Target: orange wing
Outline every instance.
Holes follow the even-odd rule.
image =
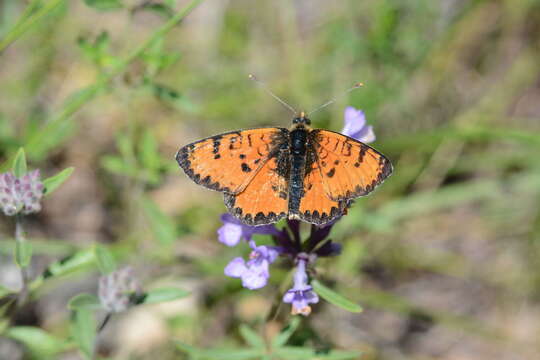
[[[248,225],[262,225],[276,222],[287,215],[288,211],[288,179],[286,175],[289,164],[288,151],[283,151],[274,155],[262,166],[242,192],[236,195],[225,193],[224,197],[226,205],[230,213]]]
[[[293,214],[293,218],[298,218],[304,221],[318,225],[323,225],[343,215],[348,207],[348,201],[344,200],[338,201],[330,199],[327,194],[324,185],[324,181],[322,174],[316,161],[316,153],[308,151],[307,155],[308,157],[306,165],[306,174],[304,177],[304,192],[300,201],[299,214]]]
[[[392,172],[392,166],[389,160],[380,153],[367,145],[347,136],[327,130],[313,130],[310,134],[310,143],[308,147],[308,153],[312,148],[316,155],[318,168],[326,195],[332,200],[338,201],[351,199],[369,194],[374,188],[385,180]]]
[[[233,194],[237,194],[243,191],[265,165],[273,153],[286,138],[288,130],[280,128],[258,128],[221,134],[204,139],[185,146],[178,151],[176,159],[182,169],[193,181],[210,189]]]

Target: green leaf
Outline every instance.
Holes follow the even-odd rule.
[[[153,290],[148,292],[143,295],[141,304],[146,304],[159,303],[179,299],[188,296],[189,292],[185,290],[178,288],[161,288]]]
[[[153,201],[147,198],[142,198],[141,203],[150,223],[153,232],[157,240],[161,243],[165,245],[169,245],[173,243],[177,238],[175,225],[170,218],[163,213]]]
[[[123,7],[121,1],[117,0],[84,0],[85,4],[88,6],[100,11],[104,11],[113,10],[119,9]]]
[[[95,265],[95,251],[92,249],[86,249],[78,252],[72,255],[61,260],[55,262],[49,265],[45,271],[42,276],[44,278],[61,276],[88,267]]]
[[[27,173],[27,168],[26,157],[25,153],[24,148],[20,148],[17,153],[13,161],[12,170],[15,176],[19,178],[23,176]]]
[[[29,242],[25,241],[16,241],[15,252],[15,261],[17,265],[21,268],[26,268],[30,263],[32,255],[32,246]]]
[[[44,180],[43,183],[45,189],[44,191],[44,195],[48,195],[54,191],[63,183],[70,177],[74,170],[74,167],[70,167],[63,170],[57,174]]]
[[[278,335],[273,338],[272,343],[272,347],[276,347],[274,348],[280,347],[286,344],[289,339],[296,330],[301,322],[299,317],[293,317],[290,322],[289,325],[284,328]]]
[[[73,310],[83,309],[94,310],[101,309],[102,307],[100,301],[96,295],[86,293],[82,293],[77,295],[70,299],[68,303],[68,309]]]
[[[246,342],[248,344],[252,347],[255,348],[265,348],[265,344],[264,339],[249,327],[247,325],[243,324],[238,328],[242,337]]]
[[[41,359],[45,358],[49,358],[56,354],[65,350],[67,346],[65,342],[53,336],[47,332],[39,328],[27,326],[15,326],[7,329],[4,333],[5,336],[20,342],[25,345],[30,352],[37,358]]]
[[[170,7],[165,4],[155,3],[146,3],[146,4],[141,5],[140,10],[145,10],[153,12],[167,19],[171,18],[174,14],[174,12]]]
[[[72,335],[81,352],[87,360],[93,359],[95,337],[96,335],[96,325],[92,310],[85,308],[79,308],[72,313],[71,328]]]
[[[117,266],[114,258],[112,254],[109,249],[101,245],[95,245],[95,253],[97,265],[101,273],[105,275],[109,274],[116,270]]]
[[[265,356],[266,350],[264,349],[213,349],[209,350],[203,349],[199,349],[189,345],[183,343],[179,341],[175,341],[176,346],[182,351],[187,353],[192,356],[196,359],[206,359],[213,360],[217,359],[224,360],[247,360],[254,359],[258,360]]]
[[[301,360],[305,359],[308,360],[322,359],[329,360],[354,360],[359,359],[362,354],[361,352],[346,351],[331,351],[327,353],[321,353],[317,352],[312,349],[303,347],[282,347],[274,350],[274,354],[279,356],[280,359]]]
[[[358,313],[362,311],[362,307],[359,305],[347,299],[346,298],[320,283],[318,280],[312,280],[311,284],[317,294],[327,301],[341,308],[350,312]]]
[[[112,156],[108,155],[109,156],[104,156],[101,160],[102,167],[111,172],[120,175],[135,177],[138,175],[138,169],[131,165],[121,158],[116,156]]]
[[[151,132],[147,130],[143,135],[140,144],[140,157],[142,165],[147,169],[154,170],[159,168],[161,162],[158,150],[157,142]]]

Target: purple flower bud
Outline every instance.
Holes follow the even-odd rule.
[[[362,110],[358,110],[353,107],[347,107],[344,112],[344,120],[345,124],[343,129],[341,133],[362,142],[367,143],[373,142],[376,138],[372,126],[367,126],[364,112]]]
[[[242,282],[242,286],[251,290],[262,288],[266,285],[270,275],[269,270],[269,265],[275,261],[279,254],[278,250],[274,247],[266,246],[257,246],[251,239],[250,245],[253,250],[250,254],[250,258],[247,262],[243,259],[239,257],[235,258],[226,266],[224,271],[225,275],[235,278],[241,278]]]
[[[99,286],[98,293],[101,304],[108,312],[117,313],[125,310],[131,305],[130,300],[132,295],[136,295],[142,292],[138,280],[134,277],[132,267],[125,267],[105,276],[102,276],[99,280]]]
[[[318,295],[314,292],[312,288],[308,283],[308,277],[306,271],[306,264],[309,258],[304,254],[299,254],[297,261],[298,261],[296,270],[293,281],[293,287],[286,292],[283,297],[283,302],[292,304],[291,314],[295,315],[299,314],[307,316],[311,313],[310,303],[317,303],[319,299]]]
[[[0,193],[6,194],[1,199],[0,207],[6,216],[12,216],[20,212],[26,215],[32,213],[40,211],[41,209],[40,201],[43,195],[44,188],[39,176],[39,170],[35,170],[25,175],[21,178],[17,178],[10,172],[0,175]]]
[[[221,216],[221,220],[224,224],[217,231],[219,241],[228,246],[236,246],[242,238],[246,241],[251,241],[252,235],[257,234],[279,235],[280,233],[273,225],[253,226],[246,225],[240,222],[240,221],[230,214],[226,213]]]

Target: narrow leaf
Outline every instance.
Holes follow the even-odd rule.
[[[32,255],[32,246],[29,242],[25,241],[16,241],[15,252],[15,260],[17,265],[21,268],[26,268],[30,263]]]
[[[82,309],[95,310],[101,308],[101,304],[99,300],[96,295],[86,293],[82,293],[77,295],[70,299],[68,303],[68,309],[73,310]]]
[[[185,290],[178,288],[162,288],[158,289],[152,290],[144,294],[142,298],[142,304],[149,304],[170,301],[182,298],[188,296],[189,292]]]
[[[101,245],[96,245],[95,248],[96,263],[101,273],[105,275],[109,274],[116,270],[117,266],[114,258],[112,254],[109,249]]]
[[[362,307],[356,303],[352,302],[341,295],[337,293],[331,289],[325,286],[317,280],[313,280],[311,284],[317,294],[327,301],[341,308],[350,312],[358,313],[362,311]]]
[[[283,329],[272,341],[272,346],[276,348],[279,347],[284,346],[292,335],[296,330],[301,322],[299,317],[293,317],[290,322],[288,326]]]
[[[27,326],[18,326],[16,327],[12,327],[6,330],[5,335],[10,338],[18,341],[24,344],[31,353],[37,358],[49,358],[58,353],[65,350],[66,346],[65,342],[53,336],[40,328]]]
[[[91,249],[83,250],[76,253],[63,259],[50,264],[44,272],[42,278],[46,278],[60,276],[85,268],[90,266],[94,266],[95,262],[95,253],[92,248]]]
[[[246,325],[242,324],[239,329],[240,333],[242,337],[246,342],[248,344],[252,347],[255,348],[265,348],[265,344],[264,339],[249,327]]]
[[[48,195],[54,191],[63,183],[70,177],[74,170],[74,167],[70,167],[63,170],[57,174],[44,180],[43,183],[45,190],[44,195]]]
[[[19,178],[23,176],[27,173],[27,168],[26,157],[25,153],[24,148],[20,148],[17,153],[13,161],[12,170],[15,176]]]
[[[122,8],[122,3],[118,0],[84,0],[84,3],[88,6],[100,11],[103,11],[114,10]]]
[[[159,208],[151,199],[143,198],[141,202],[150,223],[152,229],[157,240],[161,243],[165,245],[169,245],[173,243],[176,239],[176,231],[175,226],[168,216],[163,213]]]
[[[86,359],[93,359],[94,348],[94,344],[96,333],[96,325],[92,310],[79,308],[72,313],[71,327],[72,335],[79,348],[79,349]]]
[[[175,341],[176,346],[182,351],[192,356],[196,359],[207,359],[212,360],[216,359],[225,360],[245,360],[256,359],[258,360],[264,357],[266,351],[263,349],[222,349],[224,348],[207,350],[208,349],[199,349],[194,347],[190,345],[185,344],[179,341]]]

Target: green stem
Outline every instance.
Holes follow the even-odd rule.
[[[28,298],[28,277],[27,272],[25,267],[21,266],[19,267],[21,275],[22,286],[17,299],[17,307],[19,308],[23,306],[26,302]],[[24,232],[22,216],[18,213],[15,217],[15,241],[22,244],[22,243],[26,242],[25,234]]]
[[[31,15],[29,17],[28,15],[35,6],[36,2],[30,3],[23,13],[20,19],[10,31],[6,34],[4,38],[0,40],[0,54],[12,43],[25,33],[28,30],[37,22],[42,18],[48,14],[58,6],[63,0],[51,0],[41,8]],[[27,15],[28,17],[24,19]]]
[[[46,140],[42,135],[48,131],[55,130],[63,127],[68,119],[85,104],[95,98],[109,83],[112,79],[122,73],[128,65],[140,56],[157,40],[165,35],[170,31],[204,0],[192,0],[189,4],[179,11],[157,30],[142,44],[130,53],[117,65],[109,72],[100,76],[95,83],[87,87],[77,98],[66,105],[58,115],[50,120],[42,129],[29,139],[26,148],[27,152],[31,154],[43,150],[38,147]]]

